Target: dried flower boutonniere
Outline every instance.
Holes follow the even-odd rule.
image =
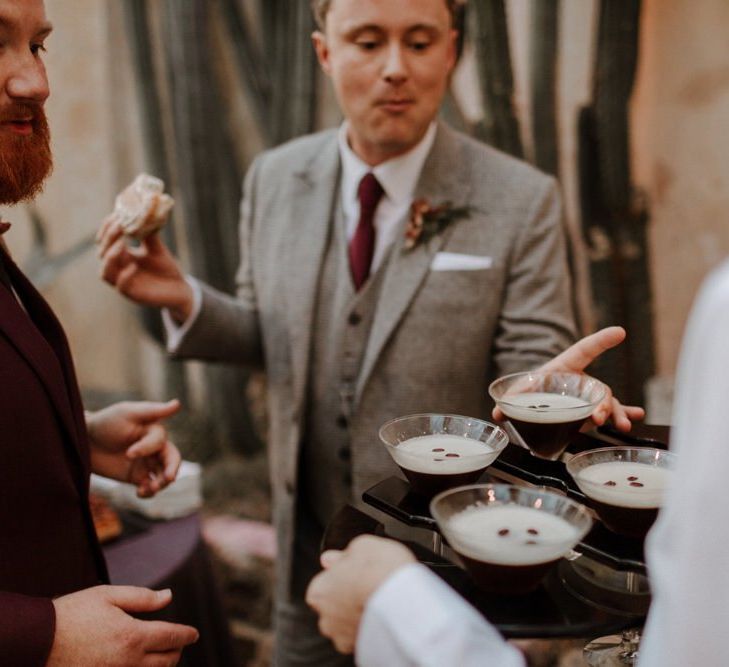
[[[449,201],[437,206],[433,206],[425,199],[417,199],[411,204],[410,215],[405,231],[404,249],[410,251],[420,243],[427,243],[431,238],[440,233],[453,222],[461,218],[468,217],[470,212],[468,207],[454,208]]]

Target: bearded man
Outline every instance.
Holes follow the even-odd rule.
[[[142,622],[129,614],[157,610],[169,603],[171,592],[108,585],[107,571],[90,515],[88,493],[90,471],[137,485],[139,495],[151,496],[174,479],[181,458],[159,421],[180,409],[176,400],[168,403],[120,403],[95,413],[84,414],[69,348],[62,329],[50,308],[12,260],[0,236],[0,428],[3,458],[0,473],[0,663],[14,667],[119,665],[132,666],[176,665],[183,647],[198,638],[195,628],[162,622]],[[40,190],[52,167],[48,125],[43,107],[49,91],[42,55],[50,30],[42,0],[0,0],[0,204],[8,205],[32,199]],[[0,234],[6,234],[10,225],[2,222]]]

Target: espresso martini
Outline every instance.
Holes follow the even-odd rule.
[[[509,419],[532,453],[539,457],[549,459],[557,459],[595,409],[595,405],[579,397],[555,393],[539,392],[528,392],[519,394],[504,396],[498,403],[502,411]]]
[[[485,591],[504,594],[523,594],[533,591],[552,567],[568,552],[580,538],[577,528],[561,517],[548,512],[516,504],[506,505],[471,506],[449,517],[446,531],[451,546],[460,556],[467,570],[477,585]]]
[[[639,538],[644,537],[654,522],[662,502],[664,491],[672,473],[670,469],[633,461],[609,461],[592,464],[580,470],[575,479],[579,487],[590,499],[595,510],[607,527],[616,533]]]
[[[408,479],[413,491],[427,497],[431,497],[444,490],[475,482],[501,451],[487,443],[467,437],[449,434],[430,434],[407,439],[391,449],[392,457]]]

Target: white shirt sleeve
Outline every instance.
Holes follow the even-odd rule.
[[[191,276],[186,276],[186,280],[193,292],[193,304],[190,316],[181,324],[176,323],[167,308],[162,309],[162,320],[166,336],[166,346],[167,352],[172,354],[176,352],[185,336],[196,320],[199,315],[202,305],[202,290],[197,280]]]
[[[677,375],[671,447],[678,455],[677,466],[657,522],[648,537],[646,554],[653,599],[640,649],[639,667],[729,666],[729,642],[726,638],[729,627],[729,524],[726,508],[729,479],[729,263],[725,263],[706,282],[694,307],[685,333]]]
[[[365,609],[359,631],[356,649],[356,663],[361,667],[442,667],[456,664],[460,667],[524,667],[526,663],[521,652],[509,645],[492,625],[479,613],[437,576],[421,564],[412,564],[399,569],[372,595]]]

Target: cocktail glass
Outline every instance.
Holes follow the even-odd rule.
[[[588,498],[597,515],[610,530],[619,534],[643,539],[654,522],[662,503],[665,488],[676,462],[676,456],[668,451],[647,447],[607,447],[583,452],[572,457],[565,465],[580,489]],[[635,665],[639,651],[640,629],[633,628],[625,631],[620,635],[601,637],[590,642],[584,649],[584,656],[588,665],[601,666],[608,665]],[[636,586],[640,575],[635,574]]]
[[[643,539],[654,522],[662,502],[665,485],[669,479],[676,460],[675,454],[658,448],[617,446],[585,451],[570,458],[566,465],[568,471],[580,489],[589,499],[591,505],[605,525],[615,533]]]
[[[430,498],[444,490],[477,481],[485,470],[508,444],[508,436],[501,428],[489,422],[464,416],[426,413],[400,417],[387,422],[380,428],[379,436],[395,462],[407,478],[413,491],[418,494]]]
[[[540,458],[555,460],[559,458],[569,443],[607,394],[607,386],[591,376],[579,373],[544,371],[530,371],[503,376],[490,384],[489,393],[497,405],[508,419],[519,437],[532,454]]]
[[[462,487],[441,493],[431,501],[430,510],[449,545],[459,556],[476,585],[484,591],[502,594],[523,594],[535,590],[552,567],[576,545],[589,530],[593,522],[588,509],[560,494],[547,490],[502,484],[485,484]]]

